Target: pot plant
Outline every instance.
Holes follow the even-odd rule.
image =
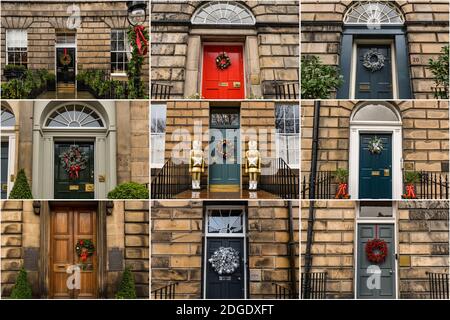
[[[336,90],[343,84],[343,77],[337,67],[323,64],[319,57],[315,56],[303,56],[301,60],[301,99],[329,99],[332,91]]]
[[[27,271],[22,267],[19,271],[19,273],[15,283],[12,289],[10,297],[12,299],[31,299],[32,297],[32,289],[27,276]]]
[[[335,179],[338,184],[338,188],[335,197],[335,199],[348,199],[351,197],[348,193],[348,178],[349,174],[348,170],[340,168],[338,168],[334,173],[334,175]]]
[[[415,184],[419,183],[421,179],[421,175],[419,172],[413,171],[406,171],[404,175],[404,181],[406,186],[406,190],[405,194],[402,195],[402,198],[407,199],[417,199],[417,197],[415,189]]]
[[[135,299],[137,298],[135,285],[133,273],[131,271],[129,267],[126,267],[123,273],[122,279],[120,283],[118,291],[115,296],[116,299]]]

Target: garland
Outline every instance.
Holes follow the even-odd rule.
[[[224,274],[229,275],[234,273],[238,269],[239,265],[239,252],[231,247],[219,247],[213,254],[209,260],[208,260],[215,272],[220,275]]]
[[[79,172],[86,169],[86,165],[87,161],[85,153],[81,151],[79,145],[71,145],[68,151],[59,156],[61,160],[63,165],[63,169],[68,173],[71,179],[75,179],[79,178]]]
[[[219,69],[223,70],[228,68],[231,64],[231,60],[229,56],[224,52],[223,52],[216,57],[216,65]]]
[[[370,262],[378,264],[384,262],[388,252],[388,248],[387,244],[384,240],[378,239],[372,239],[367,242],[365,246],[365,250],[367,257]]]
[[[229,157],[230,155],[231,154],[224,150],[229,148],[228,147],[232,148],[233,146],[232,142],[225,140],[220,140],[216,145],[216,152],[220,155],[225,159]]]
[[[128,63],[127,75],[128,77],[129,89],[128,98],[131,99],[141,98],[145,97],[144,91],[144,85],[141,81],[140,87],[136,82],[136,78],[140,78],[142,66],[144,62],[144,57],[148,51],[148,46],[149,36],[148,31],[142,26],[138,27],[134,27],[130,26],[127,33],[131,48],[132,48],[131,57]]]
[[[366,52],[363,58],[363,66],[368,69],[372,72],[375,72],[382,69],[384,66],[385,59],[384,55],[377,51],[373,50],[368,50],[370,51]]]
[[[81,258],[82,263],[85,263],[89,257],[93,255],[95,251],[95,247],[92,241],[93,240],[85,239],[81,239],[77,241],[75,248],[78,257]]]
[[[368,148],[370,153],[375,154],[380,154],[384,148],[381,138],[379,138],[376,136],[369,141]]]

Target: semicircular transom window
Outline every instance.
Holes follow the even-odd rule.
[[[1,110],[0,119],[1,127],[10,127],[14,126],[16,122],[15,120],[15,116],[12,111],[7,108],[3,106],[1,106]]]
[[[358,25],[362,24],[367,25],[402,24],[404,24],[405,20],[403,15],[398,7],[394,4],[389,1],[356,1],[348,10],[344,17],[344,24],[354,24]]]
[[[400,120],[398,116],[395,111],[391,108],[385,105],[379,104],[368,104],[358,109],[354,115],[352,121],[372,121],[395,122],[399,122]]]
[[[82,105],[67,105],[59,108],[54,111],[48,118],[45,124],[46,127],[57,128],[103,128],[104,124],[101,118],[97,112],[90,108],[86,106]]]
[[[256,19],[248,8],[234,1],[211,1],[201,6],[194,14],[191,20],[192,24],[223,25],[253,25],[256,23]]]

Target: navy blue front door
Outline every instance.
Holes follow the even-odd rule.
[[[359,172],[359,199],[392,199],[392,138],[391,134],[360,134],[360,141]],[[380,153],[371,152],[369,145],[377,139],[380,139],[382,144],[382,149]]]
[[[355,95],[356,99],[393,99],[392,80],[392,57],[390,45],[357,45],[357,52],[356,82]],[[381,62],[377,67],[377,61]],[[371,64],[375,67],[370,67]]]
[[[358,224],[358,243],[357,262],[358,266],[357,273],[357,298],[362,299],[390,299],[395,298],[395,265],[394,224]],[[387,255],[384,261],[378,263],[374,263],[368,260],[365,249],[367,242],[376,238],[383,240],[387,243]]]
[[[207,299],[241,299],[245,298],[244,289],[244,275],[245,269],[244,250],[244,238],[208,238],[206,253],[207,251],[206,261],[207,265],[206,270],[206,282],[205,287]],[[237,251],[239,258],[239,266],[232,274],[219,274],[212,266],[208,260],[212,257],[217,250],[222,247],[223,248],[232,248]]]

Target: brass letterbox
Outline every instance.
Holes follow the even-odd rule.
[[[228,87],[228,82],[219,82],[218,86],[221,87]]]
[[[380,172],[378,170],[376,171],[372,171],[371,174],[373,176],[380,176]]]
[[[370,91],[370,83],[360,83],[359,86],[359,90],[363,92],[367,92]]]
[[[79,189],[79,185],[69,185],[69,190],[72,191],[78,191]]]

